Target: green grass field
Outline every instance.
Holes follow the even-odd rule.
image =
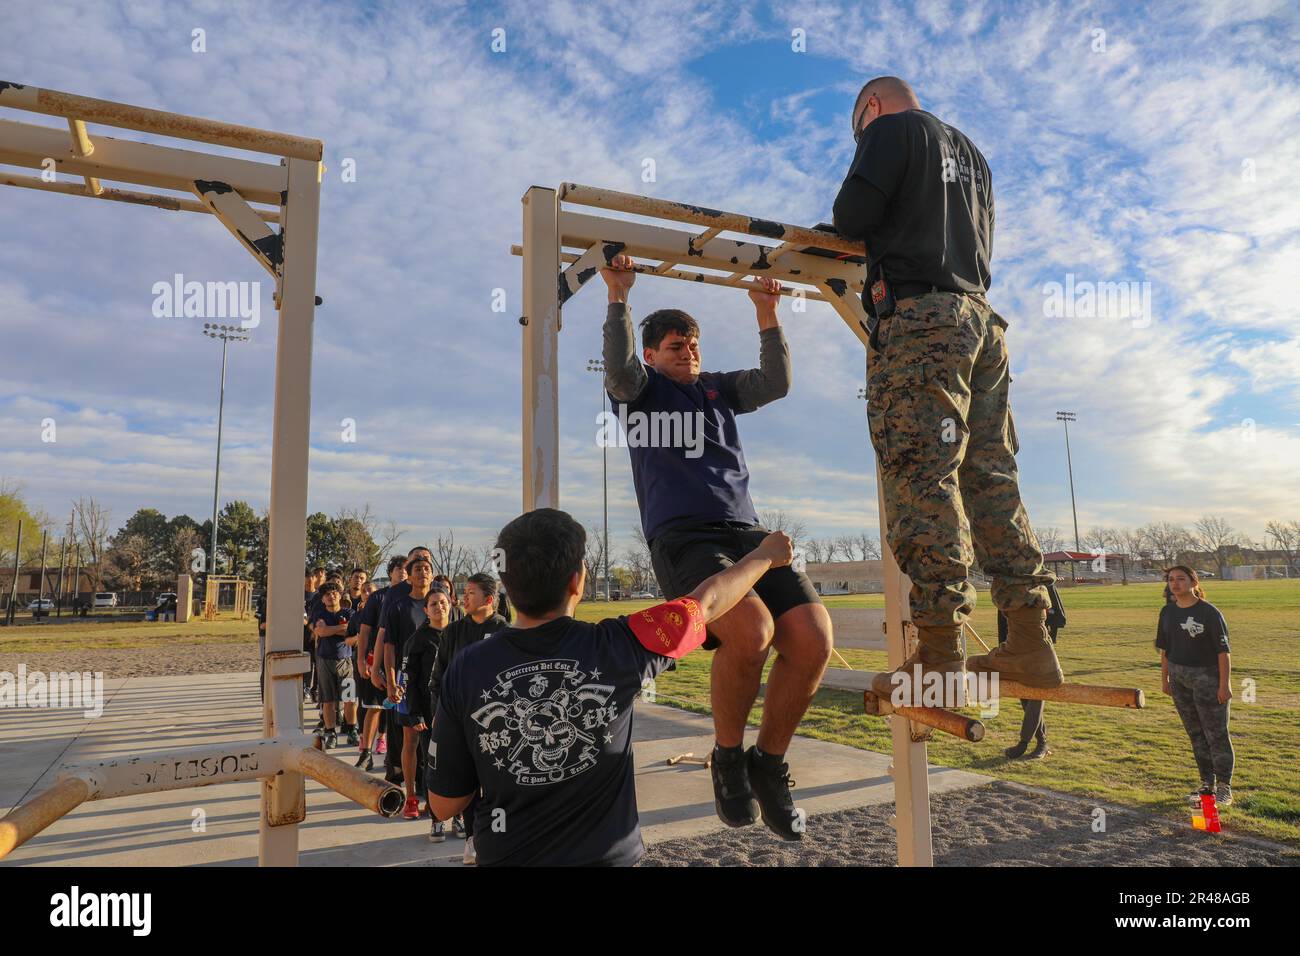
[[[1057,648],[1068,680],[1139,687],[1146,693],[1147,709],[1140,711],[1047,704],[1045,715],[1052,754],[1045,762],[1010,761],[1001,752],[1018,737],[1020,707],[1007,702],[998,718],[987,719],[988,737],[974,745],[937,733],[928,750],[933,763],[1184,817],[1184,795],[1197,781],[1189,744],[1169,698],[1160,692],[1158,656],[1152,644],[1162,588],[1159,584],[1062,589],[1069,621]],[[1234,700],[1231,727],[1236,750],[1235,805],[1222,811],[1225,823],[1233,829],[1300,845],[1300,624],[1300,581],[1211,583],[1207,597],[1224,612],[1233,645]],[[170,644],[256,642],[256,626],[251,620],[188,624],[82,623],[0,629],[0,652],[36,656],[42,651],[137,647],[161,648]],[[817,695],[800,731],[805,735],[884,753],[891,749],[885,721],[863,716],[860,695],[825,690]],[[710,654],[697,651],[656,683],[660,702],[708,713]],[[592,603],[580,605],[578,617],[589,620],[631,612],[653,602]],[[986,593],[982,593],[972,624],[989,644],[996,638],[995,618]],[[846,650],[842,653],[854,668],[877,670],[886,666],[884,652]],[[882,594],[827,598],[830,607],[884,607]],[[1243,700],[1243,681],[1254,681],[1255,702]],[[751,719],[761,719],[761,697]]]
[[[1185,795],[1198,781],[1189,743],[1169,697],[1161,693],[1158,652],[1153,647],[1155,624],[1162,601],[1162,584],[1139,585],[1061,589],[1070,624],[1061,632],[1058,651],[1067,679],[1089,683],[1139,687],[1146,693],[1147,708],[1137,711],[1047,703],[1044,713],[1052,755],[1044,761],[1012,761],[1001,753],[1018,739],[1021,711],[1017,702],[1004,702],[1000,716],[985,721],[989,733],[980,744],[969,744],[938,732],[928,750],[932,763],[1184,817]],[[1230,725],[1235,746],[1234,806],[1222,810],[1230,828],[1300,845],[1300,627],[1300,581],[1220,582],[1209,585],[1207,596],[1225,615],[1233,648],[1233,705]],[[800,730],[805,735],[885,753],[892,748],[885,721],[863,716],[860,695],[826,690],[817,694]],[[658,700],[702,712],[708,712],[710,656],[697,651],[656,682]],[[984,592],[971,623],[988,644],[996,640],[995,612]],[[883,670],[885,652],[847,650],[842,653],[855,669]],[[883,607],[883,594],[827,598],[829,607]],[[588,619],[630,611],[628,603],[582,605],[579,616]],[[1243,701],[1244,680],[1255,682],[1255,702]],[[761,719],[761,697],[751,720]],[[983,651],[972,641],[970,654]]]

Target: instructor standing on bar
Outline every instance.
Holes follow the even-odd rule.
[[[834,205],[834,223],[841,236],[865,241],[869,267],[863,302],[871,318],[868,357],[868,416],[871,440],[881,469],[888,545],[911,582],[911,617],[919,633],[919,650],[900,668],[911,678],[918,663],[922,673],[963,673],[961,628],[977,601],[968,573],[975,558],[992,581],[992,600],[1008,621],[1007,643],[968,662],[972,671],[993,672],[1034,687],[1059,687],[1063,677],[1044,623],[1050,603],[1045,585],[1052,583],[1020,496],[1014,455],[1018,448],[1008,400],[1009,368],[1004,321],[987,303],[994,222],[991,173],[983,156],[964,134],[923,110],[911,86],[897,77],[878,77],[861,88],[851,117],[857,152]],[[879,674],[872,690],[888,696],[896,683],[891,673]],[[949,707],[964,702],[944,696]]]

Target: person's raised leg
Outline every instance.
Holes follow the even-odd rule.
[[[774,623],[768,610],[759,598],[751,592],[730,611],[709,625],[709,631],[721,644],[714,653],[711,672],[711,697],[716,739],[722,748],[734,748],[743,746],[746,723],[760,689],[763,668],[774,634]]]
[[[832,648],[832,627],[829,615],[824,606],[816,602],[798,605],[784,612],[775,620],[773,644],[776,656],[769,674],[764,700],[763,716],[756,745],[748,751],[748,772],[751,786],[766,826],[785,840],[802,839],[804,822],[795,807],[790,789],[794,785],[785,756],[791,741],[821,681]]]
[[[759,749],[769,754],[784,755],[820,683],[830,657],[832,645],[832,623],[826,608],[819,603],[797,605],[775,620],[772,645],[777,655],[768,676],[762,720],[757,740]]]
[[[709,625],[710,632],[721,644],[714,653],[711,674],[711,697],[716,739],[711,768],[716,812],[722,821],[732,827],[746,826],[758,820],[759,809],[750,785],[744,743],[745,725],[760,688],[763,667],[775,630],[770,613],[760,599],[751,592],[730,611]]]

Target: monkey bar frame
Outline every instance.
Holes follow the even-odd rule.
[[[303,749],[301,681],[310,664],[301,650],[301,612],[296,591],[305,561],[312,343],[323,144],[320,140],[129,105],[0,80],[0,108],[64,118],[67,130],[0,118],[0,164],[42,170],[36,177],[0,171],[0,185],[211,215],[221,222],[274,278],[278,322],[269,522],[269,568],[262,745],[293,741],[267,750],[272,773],[253,774],[262,781],[258,860],[261,865],[297,865],[298,825],[306,816],[304,772],[355,799],[359,781],[342,772],[353,770],[327,756],[293,756]],[[52,799],[41,794],[0,821],[0,856],[54,820],[95,793],[69,780],[78,773],[67,767]],[[271,155],[279,160],[272,163],[89,133],[87,123]],[[149,188],[145,191],[103,186],[104,181]],[[79,177],[80,183],[56,179],[59,173]]]

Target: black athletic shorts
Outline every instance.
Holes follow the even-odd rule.
[[[375,687],[369,676],[363,678],[358,675],[357,681],[358,685],[358,701],[364,708],[373,709],[382,707],[386,692]]]
[[[689,593],[710,576],[732,565],[756,548],[770,532],[762,527],[723,522],[674,528],[657,535],[651,545],[653,571],[666,599],[673,600]],[[804,604],[821,603],[821,599],[807,575],[788,566],[770,569],[753,588],[775,620],[791,609]],[[714,650],[721,643],[710,632],[702,647]]]

